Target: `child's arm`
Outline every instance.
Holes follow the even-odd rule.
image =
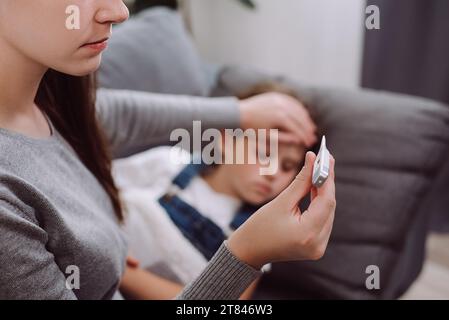
[[[120,290],[126,299],[139,300],[167,300],[172,299],[180,293],[184,286],[161,277],[143,269],[135,267],[127,267],[122,279],[120,286]],[[250,300],[257,286],[259,280],[257,279],[244,291],[239,300]]]
[[[126,299],[141,300],[166,300],[175,298],[183,288],[183,285],[171,281],[158,276],[141,268],[131,267],[127,267],[121,281],[120,290]]]

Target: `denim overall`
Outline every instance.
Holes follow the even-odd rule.
[[[207,260],[210,260],[223,242],[227,237],[219,226],[218,226],[211,220],[200,213],[200,212],[177,196],[176,192],[170,191],[158,199],[160,205],[164,208],[173,222],[196,249],[200,251]],[[183,189],[187,187],[191,180],[208,166],[204,164],[195,164],[191,163],[184,168],[172,181],[172,189]],[[243,205],[236,213],[234,218],[230,224],[231,229],[235,230],[248,219],[250,215],[256,211],[256,207],[248,205]]]

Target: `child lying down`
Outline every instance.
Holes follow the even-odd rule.
[[[277,155],[278,171],[273,175],[260,175],[261,163],[257,160],[255,164],[216,164],[207,166],[203,164],[183,164],[190,160],[192,156],[186,151],[178,149],[173,153],[173,147],[158,147],[124,159],[113,161],[113,175],[122,197],[127,214],[124,229],[129,241],[130,255],[139,261],[139,268],[128,268],[121,286],[122,293],[128,298],[137,299],[169,299],[175,297],[182,287],[196,278],[224,240],[258,208],[278,195],[293,180],[303,163],[305,152],[305,147],[291,144],[279,144]],[[278,85],[262,84],[247,92],[246,97],[266,92],[290,93]],[[248,147],[248,141],[242,137],[238,137],[244,143],[247,160],[250,152],[259,152]],[[250,298],[256,285],[255,282],[240,298]],[[229,152],[222,142],[222,156]],[[180,159],[172,159],[175,153]],[[236,151],[235,143],[233,147],[232,153]]]

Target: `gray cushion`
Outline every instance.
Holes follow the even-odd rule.
[[[327,251],[323,259],[317,262],[300,262],[276,264],[267,279],[282,291],[279,297],[284,297],[290,289],[290,297],[303,297],[305,288],[322,298],[394,298],[403,293],[391,288],[394,271],[405,248],[408,244],[408,232],[421,204],[439,173],[439,169],[447,160],[449,153],[449,109],[445,105],[421,98],[368,90],[350,90],[330,88],[312,88],[295,81],[258,72],[243,67],[227,67],[222,70],[215,95],[237,94],[258,82],[273,79],[289,85],[302,97],[319,128],[321,134],[326,134],[329,149],[336,158],[337,211],[332,237]],[[377,265],[380,269],[381,290],[368,291],[365,287],[365,270],[368,265]],[[418,263],[422,263],[423,238],[415,245]],[[408,264],[400,272],[407,273]],[[410,284],[401,284],[402,291]],[[427,226],[423,225],[420,232],[424,233]]]
[[[109,44],[109,48],[105,51],[101,68],[98,74],[99,86],[116,89],[125,89],[163,93],[195,95],[203,96],[208,94],[209,89],[203,66],[190,38],[185,29],[180,15],[169,9],[160,7],[153,9],[147,9],[123,24],[114,28]]]

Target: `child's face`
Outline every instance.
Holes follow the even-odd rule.
[[[305,149],[301,146],[280,144],[278,148],[278,154],[277,158],[278,164],[278,169],[275,175],[261,175],[259,169],[263,166],[259,163],[253,164],[244,164],[224,165],[222,169],[225,170],[229,185],[235,196],[248,203],[254,205],[261,205],[269,201],[274,198],[287,187],[297,174],[303,161],[305,153]],[[270,155],[271,158],[276,155]]]

